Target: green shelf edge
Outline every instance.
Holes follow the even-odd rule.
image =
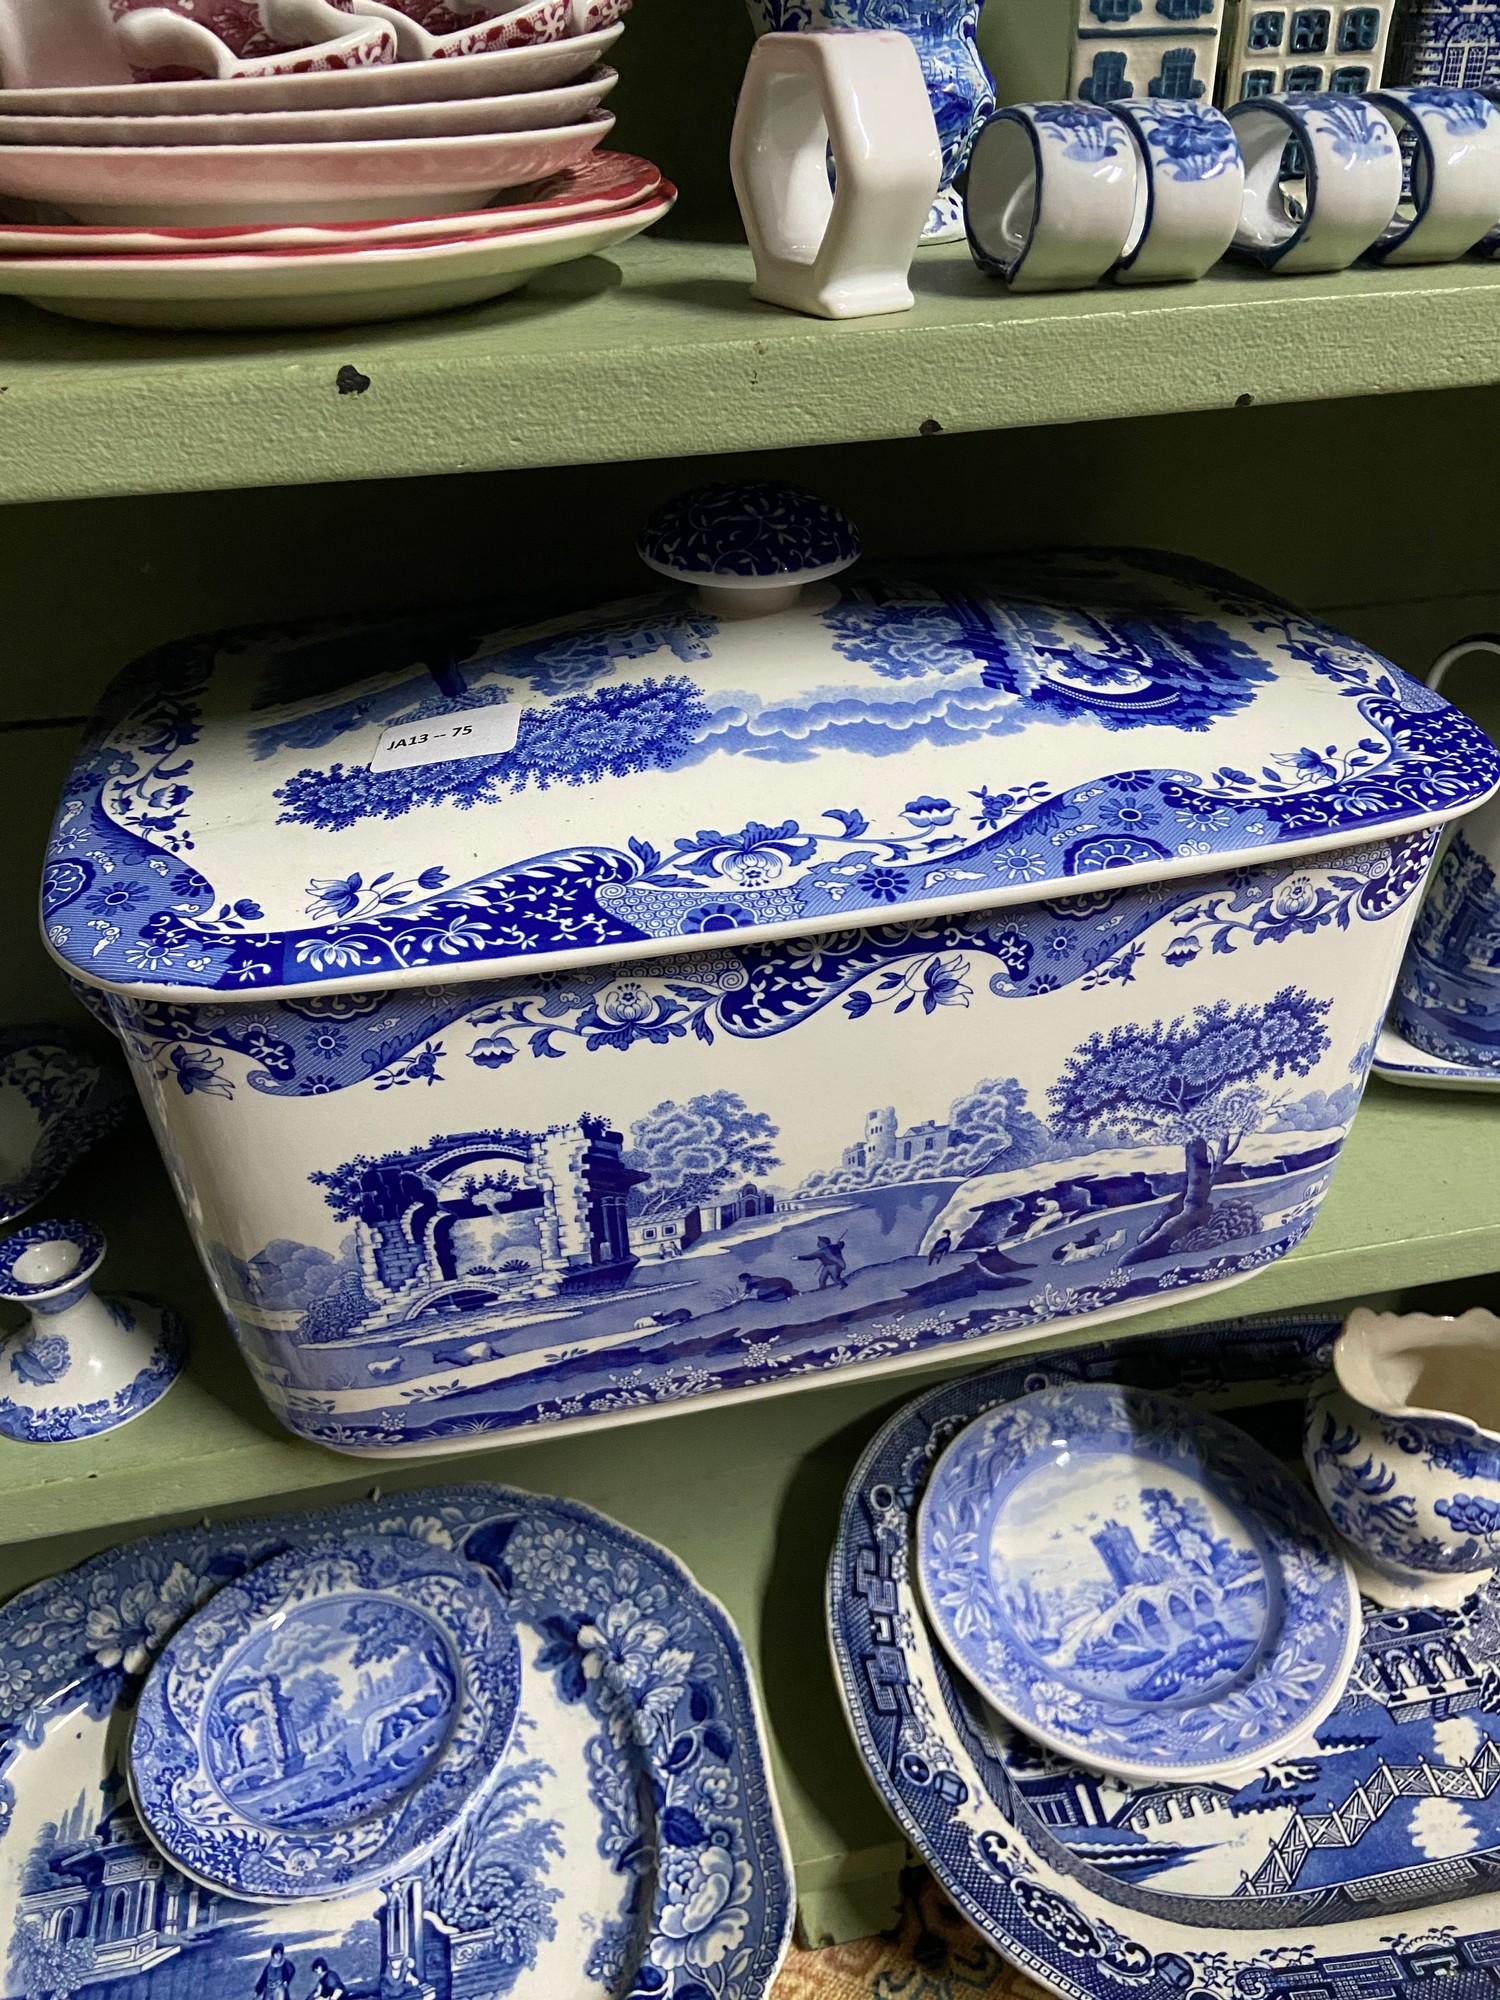
[[[171,1294],[199,1328],[190,1374],[155,1411],[110,1437],[44,1449],[0,1442],[0,1592],[153,1524],[300,1501],[328,1504],[372,1491],[478,1477],[581,1499],[670,1546],[731,1611],[746,1639],[763,1687],[777,1781],[797,1868],[805,1936],[828,1941],[860,1934],[886,1922],[901,1845],[857,1762],[837,1705],[823,1634],[822,1583],[840,1497],[859,1449],[887,1415],[925,1384],[985,1363],[972,1353],[897,1367],[855,1382],[836,1375],[796,1393],[744,1398],[729,1405],[463,1455],[412,1462],[353,1460],[290,1439],[267,1416],[216,1317],[163,1182],[141,1189],[123,1161],[130,1144],[118,1141],[71,1203],[113,1231],[109,1283]],[[1016,1342],[1005,1354],[1036,1352],[1249,1313],[1279,1313],[1500,1271],[1500,1119],[1486,1099],[1373,1086],[1358,1116],[1316,1227],[1299,1249],[1240,1286],[1124,1321]]]
[[[1500,381],[1500,263],[1286,278],[1226,264],[1196,285],[1015,297],[975,273],[962,244],[923,250],[914,268],[913,312],[830,325],[752,302],[745,247],[649,235],[615,253],[543,273],[522,295],[448,315],[384,326],[268,334],[163,334],[104,328],[56,318],[13,300],[0,304],[0,502],[262,486],[660,458],[833,443],[1478,385]]]

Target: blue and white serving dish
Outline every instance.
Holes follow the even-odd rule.
[[[25,1226],[0,1241],[0,1301],[21,1308],[28,1316],[21,1328],[0,1336],[0,1436],[27,1443],[62,1443],[114,1430],[151,1409],[178,1379],[186,1355],[186,1330],[174,1309],[138,1295],[95,1294],[91,1283],[106,1256],[103,1235],[81,1220],[54,1220]]]
[[[674,509],[642,542],[647,559],[701,584],[508,633],[480,610],[421,625],[260,632],[170,646],[120,680],[91,731],[55,821],[43,896],[50,949],[108,1001],[197,1243],[254,1375],[275,1413],[300,1436],[361,1455],[462,1450],[549,1424],[578,1427],[1131,1312],[1223,1287],[1287,1252],[1310,1228],[1354,1111],[1441,825],[1491,794],[1500,758],[1474,723],[1369,651],[1224,572],[1151,554],[1063,553],[989,565],[983,575],[838,572],[857,544],[831,509],[788,488],[738,486]]]
[[[48,1026],[18,1028],[0,1034],[0,1227],[47,1199],[76,1161],[121,1122],[130,1104],[130,1083],[117,1063],[111,1064],[65,1029]]]
[[[931,1469],[953,1435],[985,1410],[1042,1386],[1113,1379],[1176,1391],[1248,1429],[1288,1464],[1296,1464],[1305,1395],[1325,1370],[1340,1323],[1330,1318],[1222,1325],[1013,1362],[927,1391],[897,1414],[865,1450],[849,1486],[829,1575],[829,1618],[842,1695],[867,1772],[897,1821],[966,1915],[1013,1960],[1069,2000],[1293,2000],[1300,1995],[1366,2000],[1423,2000],[1489,1991],[1500,1956],[1500,1596],[1492,1584],[1459,1609],[1369,1613],[1345,1697],[1298,1753],[1227,1780],[1133,1780],[1102,1775],[1040,1746],[998,1720],[950,1664],[922,1610],[911,1554],[914,1519]]]
[[[1500,1068],[1442,1059],[1415,1047],[1388,1022],[1378,1037],[1372,1067],[1375,1076],[1389,1083],[1418,1087],[1483,1093],[1500,1090]]]
[[[790,1872],[770,1787],[749,1668],[729,1618],[665,1551],[577,1504],[473,1485],[414,1492],[333,1511],[173,1531],[108,1553],[26,1592],[0,1612],[0,1994],[19,2000],[67,1989],[86,2000],[246,2000],[295,2000],[323,1990],[388,2000],[765,2000],[789,1942],[793,1911]],[[128,1801],[122,1749],[145,1672],[187,1617],[266,1561],[337,1536],[411,1536],[484,1566],[515,1624],[521,1647],[520,1703],[510,1750],[490,1786],[438,1847],[374,1885],[312,1904],[264,1906],[202,1888],[162,1860]]]
[[[1297,1753],[1343,1694],[1359,1641],[1361,1616],[1351,1571],[1306,1492],[1244,1432],[1179,1400],[1136,1388],[1067,1384],[1027,1394],[978,1416],[947,1447],[928,1480],[918,1516],[915,1561],[928,1618],[950,1658],[994,1708],[1039,1743],[1105,1771],[1147,1779],[1215,1780]]]
[[[502,1765],[516,1717],[520,1682],[519,1641],[488,1572],[434,1545],[398,1535],[365,1535],[289,1551],[216,1593],[171,1639],[146,1680],[131,1736],[128,1774],[134,1808],[154,1843],[190,1880],[246,1899],[269,1902],[324,1897],[412,1868],[452,1829]]]

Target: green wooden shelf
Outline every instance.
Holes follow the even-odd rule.
[[[955,1359],[733,1404],[464,1456],[409,1462],[354,1461],[290,1439],[265,1413],[215,1312],[163,1183],[143,1188],[130,1169],[131,1140],[118,1140],[69,1200],[111,1230],[110,1283],[169,1294],[191,1315],[198,1332],[190,1375],[156,1411],[110,1437],[66,1446],[0,1445],[0,1588],[26,1581],[127,1535],[218,1509],[335,1500],[371,1490],[479,1476],[583,1499],[669,1545],[734,1614],[755,1658],[767,1709],[780,1791],[797,1866],[804,1930],[812,1939],[859,1935],[885,1923],[902,1848],[854,1757],[828,1668],[821,1607],[822,1578],[841,1493],[863,1441],[919,1385],[979,1363]],[[1500,1270],[1500,1119],[1486,1100],[1371,1086],[1315,1230],[1296,1253],[1214,1300],[1191,1302],[1117,1324],[1121,1336],[1239,1313],[1284,1311]],[[1016,1344],[1011,1353],[1077,1342],[1079,1332]]]
[[[542,276],[521,296],[434,319],[373,328],[269,335],[148,335],[67,322],[14,302],[0,306],[0,501],[45,500],[533,467],[774,448],[1464,386],[1500,381],[1500,266],[1481,263],[1288,279],[1225,266],[1197,285],[1013,298],[976,274],[961,244],[920,253],[913,313],[830,325],[753,303],[744,246],[651,235],[611,259],[590,259]]]

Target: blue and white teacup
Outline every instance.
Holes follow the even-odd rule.
[[[1368,98],[1391,122],[1399,137],[1408,134],[1412,145],[1409,193],[1384,233],[1367,253],[1371,260],[1395,265],[1450,262],[1477,246],[1500,221],[1500,109],[1477,90],[1415,87],[1378,90]]]
[[[1392,1018],[1399,1032],[1420,1051],[1441,1061],[1500,1072],[1500,798],[1499,794],[1462,822],[1442,857],[1419,914],[1398,978]],[[1433,689],[1460,660],[1475,652],[1500,654],[1500,635],[1480,634],[1462,640],[1439,658],[1427,680]]]
[[[1190,282],[1202,277],[1227,251],[1240,221],[1244,183],[1243,163],[1232,126],[1220,110],[1188,99],[1143,99],[1118,101],[1110,107],[1124,124],[1139,156],[1135,211],[1124,252],[1110,275],[1119,283]]]
[[[1015,104],[1000,111],[981,128],[971,153],[965,196],[965,221],[971,252],[980,271],[1002,278],[1013,291],[1084,289],[1097,283],[1122,257],[1135,216],[1139,170],[1137,152],[1121,119],[1111,110],[1076,102]]]
[[[1244,159],[1245,186],[1241,220],[1233,241],[1236,253],[1287,274],[1346,270],[1386,232],[1401,200],[1403,176],[1401,154],[1393,127],[1381,110],[1359,97],[1308,93],[1244,99],[1227,111]],[[1283,163],[1289,145],[1297,144],[1306,176],[1295,190],[1285,177]]]

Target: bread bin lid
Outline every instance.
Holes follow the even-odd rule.
[[[641,537],[643,559],[674,581],[664,592],[578,616],[496,633],[482,610],[414,624],[264,631],[173,644],[119,678],[89,732],[55,819],[43,891],[44,933],[65,968],[91,985],[157,998],[240,998],[475,979],[1002,906],[1222,869],[1430,826],[1479,804],[1500,780],[1496,749],[1462,713],[1364,647],[1225,572],[1161,554],[1067,551],[987,563],[971,574],[845,574],[860,555],[854,530],[824,502],[784,486],[716,486],[671,503]]]

